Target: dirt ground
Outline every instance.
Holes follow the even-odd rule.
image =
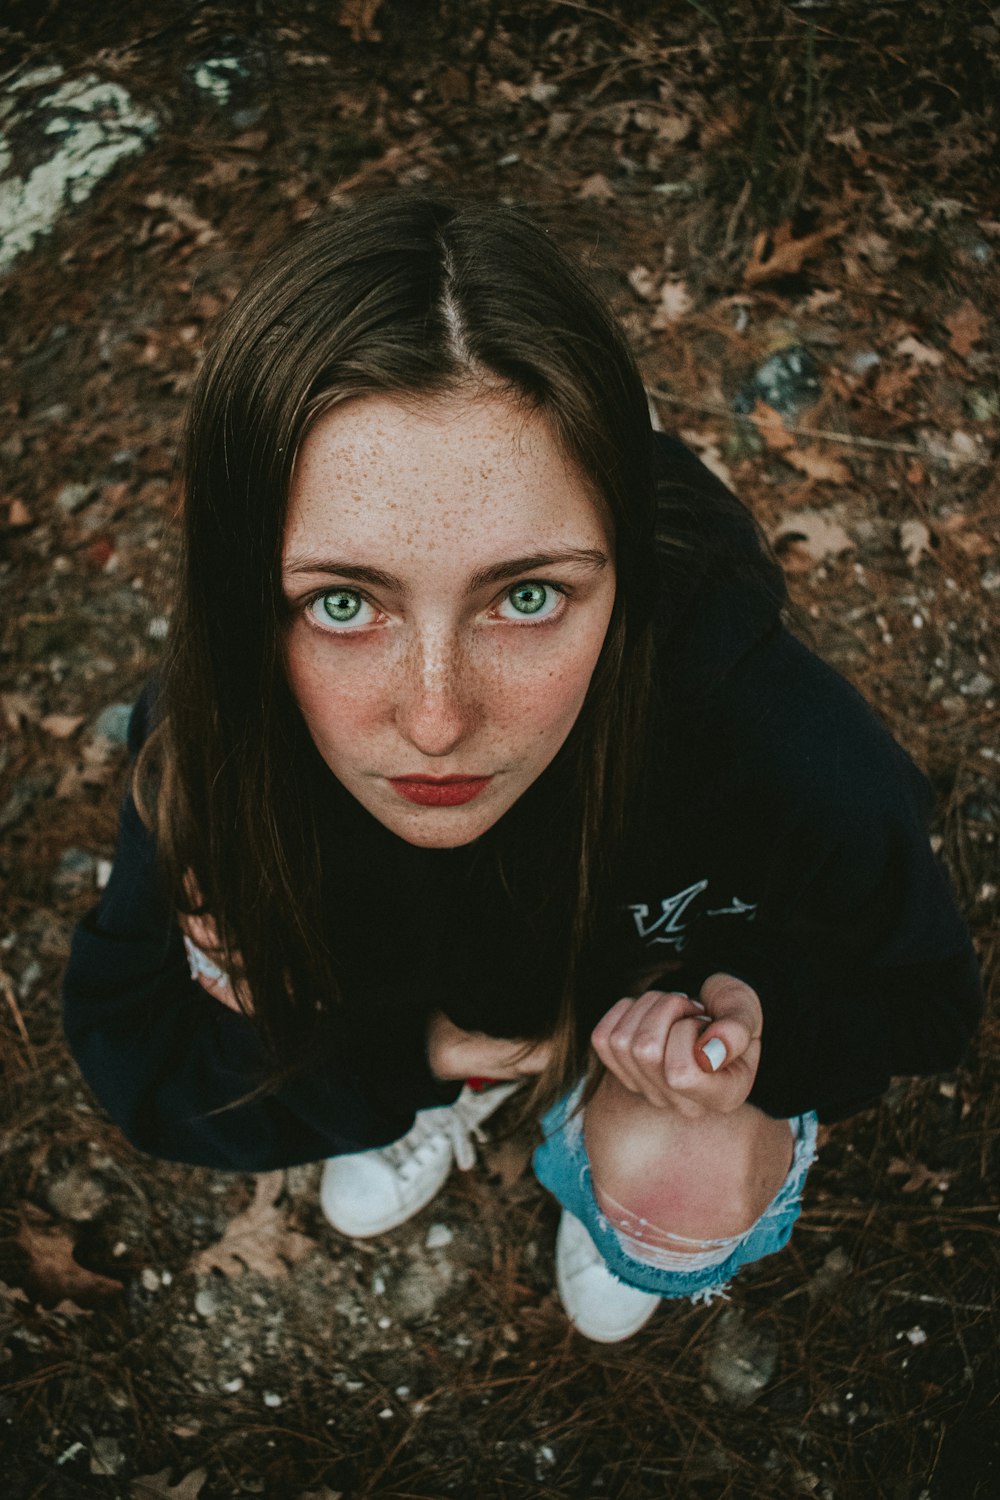
[[[10,1500],[91,1496],[184,1500],[569,1496],[937,1500],[1000,1495],[999,1029],[995,1007],[958,1075],[896,1082],[882,1106],[828,1130],[791,1246],[743,1274],[728,1303],[666,1305],[635,1341],[603,1349],[570,1333],[552,1287],[556,1208],[525,1170],[530,1140],[503,1140],[412,1223],[371,1243],[343,1241],[320,1218],[314,1166],[257,1179],[153,1162],[124,1144],[80,1079],[59,1032],[59,987],[70,931],[106,876],[124,765],[122,715],[156,660],[167,622],[179,428],[207,330],[261,252],[317,211],[397,182],[441,184],[526,203],[594,267],[631,333],[661,417],[733,484],[772,537],[818,649],[857,684],[930,776],[939,800],[935,836],[973,927],[988,981],[995,971],[998,795],[997,275],[1000,252],[994,102],[1000,93],[1000,12],[976,0],[626,4],[291,0],[247,5],[9,0],[0,13],[0,218],[9,253],[0,272],[0,592],[3,628],[0,712],[0,1027],[5,1065],[0,1173],[0,1471]]]

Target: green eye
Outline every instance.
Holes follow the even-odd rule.
[[[548,590],[546,585],[538,583],[524,583],[512,588],[508,596],[515,610],[524,615],[533,615],[543,609],[547,601]]]
[[[322,596],[321,602],[323,613],[332,621],[338,623],[347,623],[355,619],[362,607],[362,600],[355,591],[344,589],[340,589]]]
[[[307,606],[307,611],[316,625],[330,633],[352,634],[373,624],[377,612],[359,591],[345,586],[336,588],[314,597]]]

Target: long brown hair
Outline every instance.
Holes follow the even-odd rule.
[[[578,1076],[587,1049],[575,1023],[574,974],[593,925],[618,844],[641,750],[651,671],[655,496],[652,435],[644,388],[621,329],[578,268],[529,217],[512,208],[418,194],[376,198],[307,227],[263,265],[220,324],[196,386],[187,434],[180,584],[162,678],[158,729],[137,768],[137,787],[153,808],[160,855],[178,908],[212,913],[229,967],[239,959],[258,1027],[279,1078],[313,1055],[326,1018],[339,1004],[322,898],[322,855],[316,816],[316,778],[331,775],[319,761],[286,681],[282,660],[281,552],[293,461],[312,420],[337,403],[369,392],[438,395],[485,381],[538,409],[606,505],[614,537],[617,593],[609,629],[584,708],[565,750],[575,761],[576,800],[565,928],[565,985],[550,1065],[532,1101],[552,1099]]]

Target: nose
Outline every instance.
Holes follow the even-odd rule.
[[[428,757],[442,758],[453,752],[468,736],[478,719],[472,669],[458,642],[443,632],[424,635],[414,641],[406,659],[395,714],[396,727],[413,748]]]

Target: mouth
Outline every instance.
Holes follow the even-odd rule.
[[[389,778],[390,784],[396,792],[407,800],[419,805],[435,807],[450,807],[464,804],[478,796],[492,780],[492,776],[478,777],[455,776],[439,777],[417,775],[411,777]]]

